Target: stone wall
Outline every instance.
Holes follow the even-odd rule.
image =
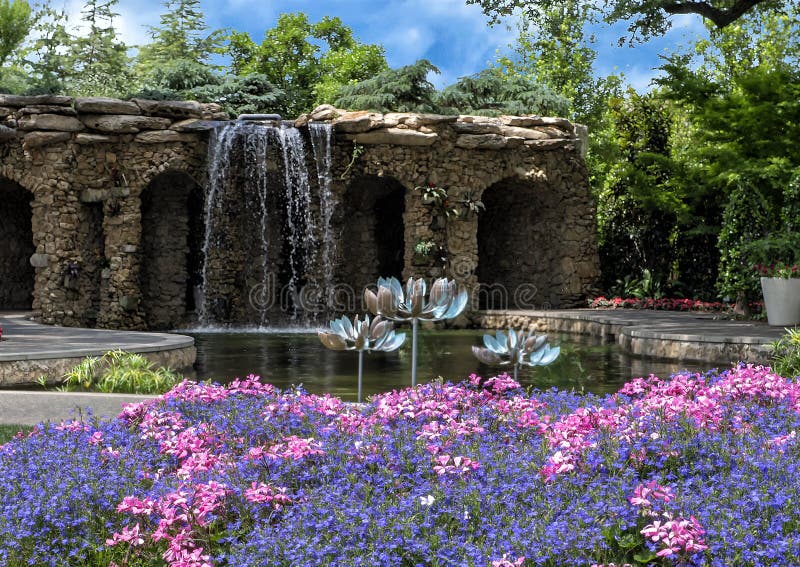
[[[253,305],[246,292],[259,282],[267,262],[286,272],[289,246],[280,224],[265,226],[275,258],[259,247],[259,236],[244,228],[263,204],[255,194],[231,195],[225,214],[230,228],[223,242],[212,242],[205,259],[202,239],[209,186],[208,139],[228,123],[218,106],[189,102],[123,101],[97,98],[77,99],[57,96],[19,97],[0,94],[0,228],[12,215],[1,207],[22,190],[31,198],[30,235],[23,226],[11,228],[23,244],[14,248],[0,244],[0,258],[15,256],[17,264],[0,263],[0,309],[23,306],[2,297],[3,282],[21,280],[6,287],[33,292],[32,307],[46,323],[137,329],[174,327],[191,320],[204,263],[223,280],[206,303],[232,314],[232,322]],[[450,276],[471,287],[475,308],[482,304],[497,308],[575,305],[595,283],[599,273],[593,209],[582,151],[582,130],[564,119],[533,117],[484,117],[348,112],[324,105],[293,123],[308,140],[308,123],[329,123],[333,126],[330,196],[335,207],[329,231],[335,242],[334,281],[360,304],[360,288],[380,275]],[[272,168],[277,151],[273,147],[264,174],[270,187],[279,185],[285,173]],[[431,184],[447,190],[446,202],[425,200],[420,188]],[[304,282],[312,280],[321,263],[307,258]],[[280,191],[269,195],[267,207],[285,208]],[[319,234],[313,240],[315,254],[327,246]],[[312,174],[312,191],[320,192],[320,181]],[[22,270],[24,257],[35,272]],[[272,123],[281,132],[292,124]],[[317,205],[308,214],[321,215]]]

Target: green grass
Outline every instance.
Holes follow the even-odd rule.
[[[32,428],[31,426],[15,425],[4,425],[0,424],[0,445],[4,444],[13,438],[16,433],[20,431],[29,432]]]

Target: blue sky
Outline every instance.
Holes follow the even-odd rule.
[[[201,4],[208,24],[213,28],[229,27],[250,33],[254,40],[260,41],[265,30],[274,26],[280,13],[302,11],[314,22],[326,15],[339,17],[354,30],[358,40],[384,45],[389,65],[394,67],[412,63],[420,58],[427,58],[443,71],[439,77],[430,77],[439,87],[485,68],[499,50],[504,50],[516,35],[516,31],[503,25],[488,27],[486,17],[477,6],[467,5],[464,0],[203,0]],[[620,25],[614,28],[600,27],[595,30],[598,54],[597,73],[603,75],[622,71],[630,84],[639,90],[645,90],[659,63],[658,55],[691,41],[704,31],[699,16],[682,16],[674,19],[673,30],[666,36],[643,45],[617,47],[617,39],[625,34],[625,25]],[[164,9],[161,0],[120,0],[116,10],[122,15],[116,23],[124,39],[129,44],[147,42],[147,26],[157,24]],[[73,16],[72,21],[79,22],[82,0],[67,0],[66,8]]]

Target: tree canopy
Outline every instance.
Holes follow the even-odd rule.
[[[631,34],[631,38],[645,40],[655,36],[664,34],[671,26],[670,17],[676,15],[697,14],[718,28],[723,28],[742,17],[758,5],[774,8],[793,3],[797,0],[607,0],[603,3],[585,3],[596,7],[596,17],[610,24],[622,21],[629,22],[628,30]],[[571,2],[571,0],[467,0],[467,4],[478,4],[494,23],[509,15],[520,9],[536,22],[548,11]]]

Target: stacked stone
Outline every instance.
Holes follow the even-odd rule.
[[[562,118],[531,116],[507,116],[495,117],[406,113],[389,113],[383,114],[365,111],[348,111],[336,108],[331,105],[321,105],[310,113],[299,117],[295,122],[296,127],[303,127],[311,121],[332,123],[337,133],[344,133],[347,140],[366,145],[384,144],[398,146],[432,146],[442,138],[454,138],[454,145],[459,148],[497,150],[524,146],[533,149],[544,150],[578,146],[585,153],[586,128]]]
[[[0,94],[0,141],[22,137],[24,146],[30,149],[73,140],[79,144],[112,143],[118,141],[144,143],[197,142],[197,132],[211,129],[219,125],[219,121],[228,119],[227,115],[218,104],[203,104],[192,101],[154,101],[141,99],[123,100],[100,97],[75,98],[55,95],[21,96]]]

